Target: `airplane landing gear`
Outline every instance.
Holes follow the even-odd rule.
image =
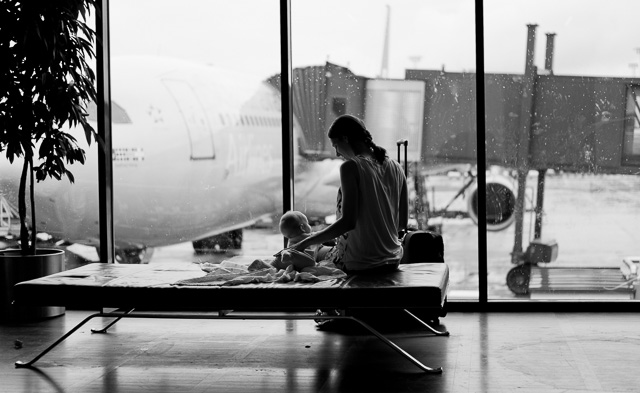
[[[529,290],[529,282],[531,274],[531,263],[524,263],[513,268],[508,272],[506,280],[507,280],[507,285],[510,290],[517,295],[524,295],[528,294]]]
[[[198,240],[192,242],[195,253],[200,254],[216,252],[224,252],[231,249],[241,249],[243,237],[243,229],[238,229],[233,231],[228,232],[202,239]]]
[[[116,247],[115,254],[115,262],[122,264],[148,264],[153,254],[154,249],[146,247],[138,247],[126,248]]]

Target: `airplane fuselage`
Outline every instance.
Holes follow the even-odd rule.
[[[217,69],[173,60],[145,58],[123,58],[112,61],[112,115],[114,194],[114,227],[116,244],[144,245],[150,247],[194,240],[250,225],[263,216],[282,212],[282,158],[280,96],[276,89],[262,80]],[[69,168],[76,178],[75,182],[49,180],[36,184],[37,229],[68,241],[86,244],[97,244],[99,229],[98,216],[97,145],[86,146],[83,134],[77,133],[78,140],[88,153],[85,165],[74,165]],[[328,175],[326,169],[313,171],[313,163],[304,165],[313,175],[300,178],[296,185],[302,204],[329,215],[333,209],[336,184],[328,184],[319,177]],[[0,165],[0,190],[10,203],[17,207],[16,196],[21,162],[14,162],[12,166]],[[296,169],[302,160],[296,153]],[[327,168],[336,164],[316,163]]]

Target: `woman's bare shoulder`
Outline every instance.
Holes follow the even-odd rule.
[[[340,169],[340,175],[343,180],[348,181],[353,180],[357,180],[358,176],[358,168],[357,163],[351,160],[347,160],[341,164]]]
[[[357,165],[355,161],[351,160],[346,160],[341,164],[340,169],[342,171],[356,171],[357,169]]]

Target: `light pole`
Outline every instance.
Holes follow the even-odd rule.
[[[638,67],[638,63],[634,63],[629,63],[629,68],[631,68],[632,72],[632,76],[635,77],[636,77],[636,68]]]

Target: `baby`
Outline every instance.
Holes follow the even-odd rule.
[[[302,213],[298,211],[288,211],[280,218],[279,228],[284,237],[288,239],[287,247],[294,245],[311,235],[311,227],[306,216]],[[313,247],[303,253],[293,250],[286,250],[279,254],[271,264],[278,269],[285,269],[291,264],[297,272],[305,268],[315,266],[315,248]]]
[[[281,217],[279,227],[280,231],[288,240],[288,247],[294,245],[307,238],[311,235],[311,227],[306,216],[302,213],[298,211],[288,211]]]

